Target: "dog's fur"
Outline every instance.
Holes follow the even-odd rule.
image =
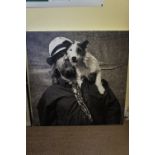
[[[83,81],[83,77],[90,79],[91,75],[96,75],[94,80],[100,94],[104,94],[105,89],[104,88],[102,85],[101,78],[101,70],[99,64],[97,60],[92,54],[87,51],[86,50],[87,46],[89,42],[87,40],[81,43],[77,41],[76,41],[68,48],[67,53],[69,60],[74,67],[75,67],[76,71],[76,79],[79,86],[80,88]]]

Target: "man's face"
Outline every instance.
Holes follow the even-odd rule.
[[[61,75],[68,79],[72,80],[76,78],[76,73],[75,68],[70,62],[68,58],[67,54],[65,54],[57,60],[56,64],[57,68]]]

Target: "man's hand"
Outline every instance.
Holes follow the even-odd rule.
[[[104,86],[105,90],[104,95],[100,94],[95,83],[91,83],[88,79],[84,79],[83,83],[82,84],[81,89],[83,96],[84,100],[85,100],[88,107],[89,108],[92,115],[96,121],[95,123],[97,124],[101,122],[104,124],[117,124],[121,122],[121,107],[118,100],[110,88],[107,81],[106,80],[102,80],[102,85]]]

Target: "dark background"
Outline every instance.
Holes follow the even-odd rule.
[[[92,32],[94,31],[87,32],[78,32],[27,32],[27,50],[28,66],[27,64],[28,79],[30,94],[30,102],[32,114],[32,124],[37,126],[39,121],[36,107],[39,100],[42,94],[51,83],[50,74],[50,66],[46,63],[46,59],[49,55],[48,51],[48,47],[51,40],[59,36],[63,36],[68,38],[72,40],[84,41],[86,38],[90,42],[88,47],[88,51],[90,52],[103,64],[102,77],[107,80],[114,93],[118,99],[121,105],[122,111],[124,110],[125,100],[126,86],[128,57],[129,47],[129,35],[128,31],[115,31],[111,32],[105,31]],[[112,70],[111,66],[117,66],[122,65],[119,67]]]

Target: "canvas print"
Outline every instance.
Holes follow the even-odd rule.
[[[129,48],[129,31],[90,31],[86,32],[82,31],[73,32],[27,32],[27,62],[28,84],[27,93],[29,96],[30,108],[32,125],[50,126],[51,125],[96,125],[119,124],[123,124],[124,112],[127,75]]]

